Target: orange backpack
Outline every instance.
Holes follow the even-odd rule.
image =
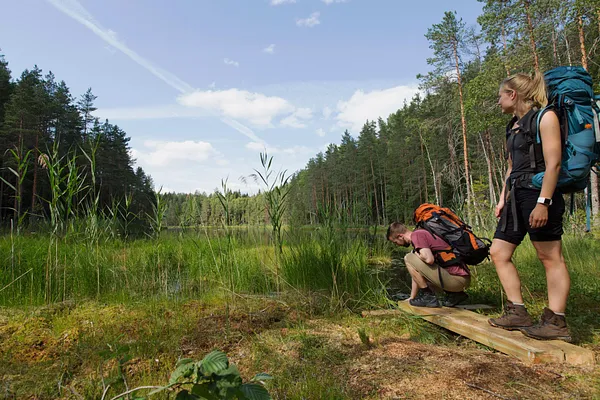
[[[424,203],[417,208],[414,213],[414,222],[417,228],[425,229],[435,237],[439,237],[449,245],[448,249],[434,252],[438,266],[445,267],[460,264],[475,265],[480,263],[489,257],[490,240],[485,238],[480,239],[472,232],[471,227],[464,222],[453,212],[449,209],[428,203]]]

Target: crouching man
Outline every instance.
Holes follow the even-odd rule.
[[[425,229],[410,230],[404,225],[398,222],[394,222],[389,227],[387,233],[387,239],[397,245],[405,247],[412,245],[415,249],[404,257],[406,266],[412,278],[412,285],[409,305],[419,307],[440,307],[440,303],[435,295],[435,291],[444,291],[446,295],[442,304],[447,307],[453,307],[466,300],[469,296],[464,292],[470,285],[470,273],[468,267],[457,260],[448,244],[442,239],[434,236]]]

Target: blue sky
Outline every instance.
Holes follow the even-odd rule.
[[[3,4],[3,22],[0,26],[0,46],[15,77],[25,69],[36,65],[66,81],[75,96],[80,96],[89,86],[98,97],[96,116],[121,126],[131,138],[132,154],[163,191],[192,192],[212,192],[227,177],[231,188],[254,192],[257,188],[238,179],[259,167],[259,153],[266,148],[277,167],[293,171],[303,168],[308,160],[331,143],[337,143],[346,128],[356,137],[365,120],[388,116],[417,92],[416,75],[430,70],[425,60],[433,54],[424,35],[430,26],[441,21],[444,11],[457,11],[467,24],[474,25],[482,5],[474,0],[413,2],[396,0],[19,0]]]

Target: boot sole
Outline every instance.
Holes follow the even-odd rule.
[[[544,337],[528,334],[526,331],[522,330],[521,329],[521,333],[530,338],[538,340],[561,340],[569,343],[572,342],[572,337],[568,336],[545,337]]]
[[[441,305],[414,305],[409,302],[409,305],[413,307],[426,308],[441,308]]]
[[[504,326],[495,324],[489,320],[488,321],[488,322],[491,326],[504,329],[505,330],[511,331],[515,331],[519,330],[533,326],[534,325],[524,326]]]

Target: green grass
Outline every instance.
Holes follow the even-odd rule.
[[[367,308],[388,307],[382,286],[392,284],[388,266],[370,264],[368,260],[402,256],[397,249],[381,240],[372,246],[363,234],[338,227],[287,233],[280,267],[281,293],[276,293],[275,251],[267,232],[237,231],[229,235],[199,230],[162,235],[159,239],[126,241],[102,238],[96,247],[75,236],[53,242],[47,235],[0,236],[0,377],[0,398],[74,399],[73,390],[86,399],[100,399],[104,388],[110,385],[109,394],[114,396],[128,388],[165,383],[178,358],[201,358],[212,349],[222,349],[239,368],[246,379],[264,370],[277,378],[268,385],[275,398],[359,398],[345,376],[353,367],[354,360],[385,345],[391,336],[430,345],[462,348],[467,341],[409,314],[376,322],[356,317],[356,312]],[[572,288],[567,311],[571,332],[578,343],[596,350],[600,343],[600,242],[588,235],[566,235],[563,249],[571,274]],[[545,273],[530,242],[525,241],[515,254],[515,262],[522,276],[526,304],[534,315],[539,315],[546,303]],[[474,277],[469,293],[472,301],[502,306],[501,288],[492,264],[485,263],[472,269]],[[588,383],[576,370],[566,382],[583,387]],[[593,373],[588,382],[597,382],[600,377]],[[368,389],[361,396],[377,396]]]
[[[278,271],[274,248],[260,233],[244,234],[239,232],[227,235],[200,230],[176,234],[166,234],[157,239],[145,239],[128,241],[106,238],[91,243],[78,235],[56,239],[48,235],[0,236],[0,291],[0,305],[36,305],[60,301],[89,299],[102,300],[136,301],[151,298],[191,298],[216,290],[224,290],[232,294],[268,294],[275,291],[277,273],[284,280],[283,290],[324,291],[327,296],[333,296],[342,303],[372,295],[382,286],[372,275],[366,261],[369,250],[364,242],[339,232],[330,233],[325,238],[319,232],[311,239],[311,231],[293,235],[285,243]]]
[[[6,236],[0,238],[0,251],[4,256],[0,277],[0,288],[7,286],[0,294],[0,304],[8,305],[21,304],[39,304],[70,299],[108,299],[131,300],[160,297],[176,297],[185,298],[198,295],[219,287],[252,293],[264,293],[272,290],[273,284],[269,275],[265,273],[271,260],[269,248],[238,244],[234,238],[230,245],[224,238],[213,238],[209,240],[202,238],[169,236],[156,240],[139,240],[128,242],[113,240],[102,241],[97,247],[73,240],[62,240],[51,248],[52,255],[48,256],[48,249],[51,244],[49,237],[19,237],[14,240],[14,256],[11,256],[11,240]],[[44,299],[46,285],[50,286],[50,298]],[[46,280],[45,269],[50,264],[50,272]]]
[[[275,299],[260,297],[238,298],[232,303],[229,296],[207,295],[196,300],[178,301],[168,299],[120,304],[91,301],[79,303],[62,303],[39,307],[20,307],[0,308],[0,386],[3,398],[29,398],[44,399],[71,398],[72,389],[86,399],[100,399],[104,387],[110,384],[109,395],[113,396],[133,387],[165,383],[179,358],[199,359],[214,349],[223,349],[240,369],[245,380],[264,370],[276,377],[268,386],[271,393],[278,398],[319,398],[346,399],[359,398],[350,388],[346,372],[353,366],[353,358],[365,351],[354,326],[364,326],[376,346],[381,336],[403,334],[420,338],[420,329],[436,334],[434,329],[417,319],[406,324],[403,318],[382,321],[374,326],[350,313],[343,312],[331,317],[312,320],[299,299],[293,296],[285,296]],[[338,336],[332,337],[327,329],[336,329],[335,334],[357,342],[351,345],[343,344]],[[160,395],[155,399],[168,398]]]

